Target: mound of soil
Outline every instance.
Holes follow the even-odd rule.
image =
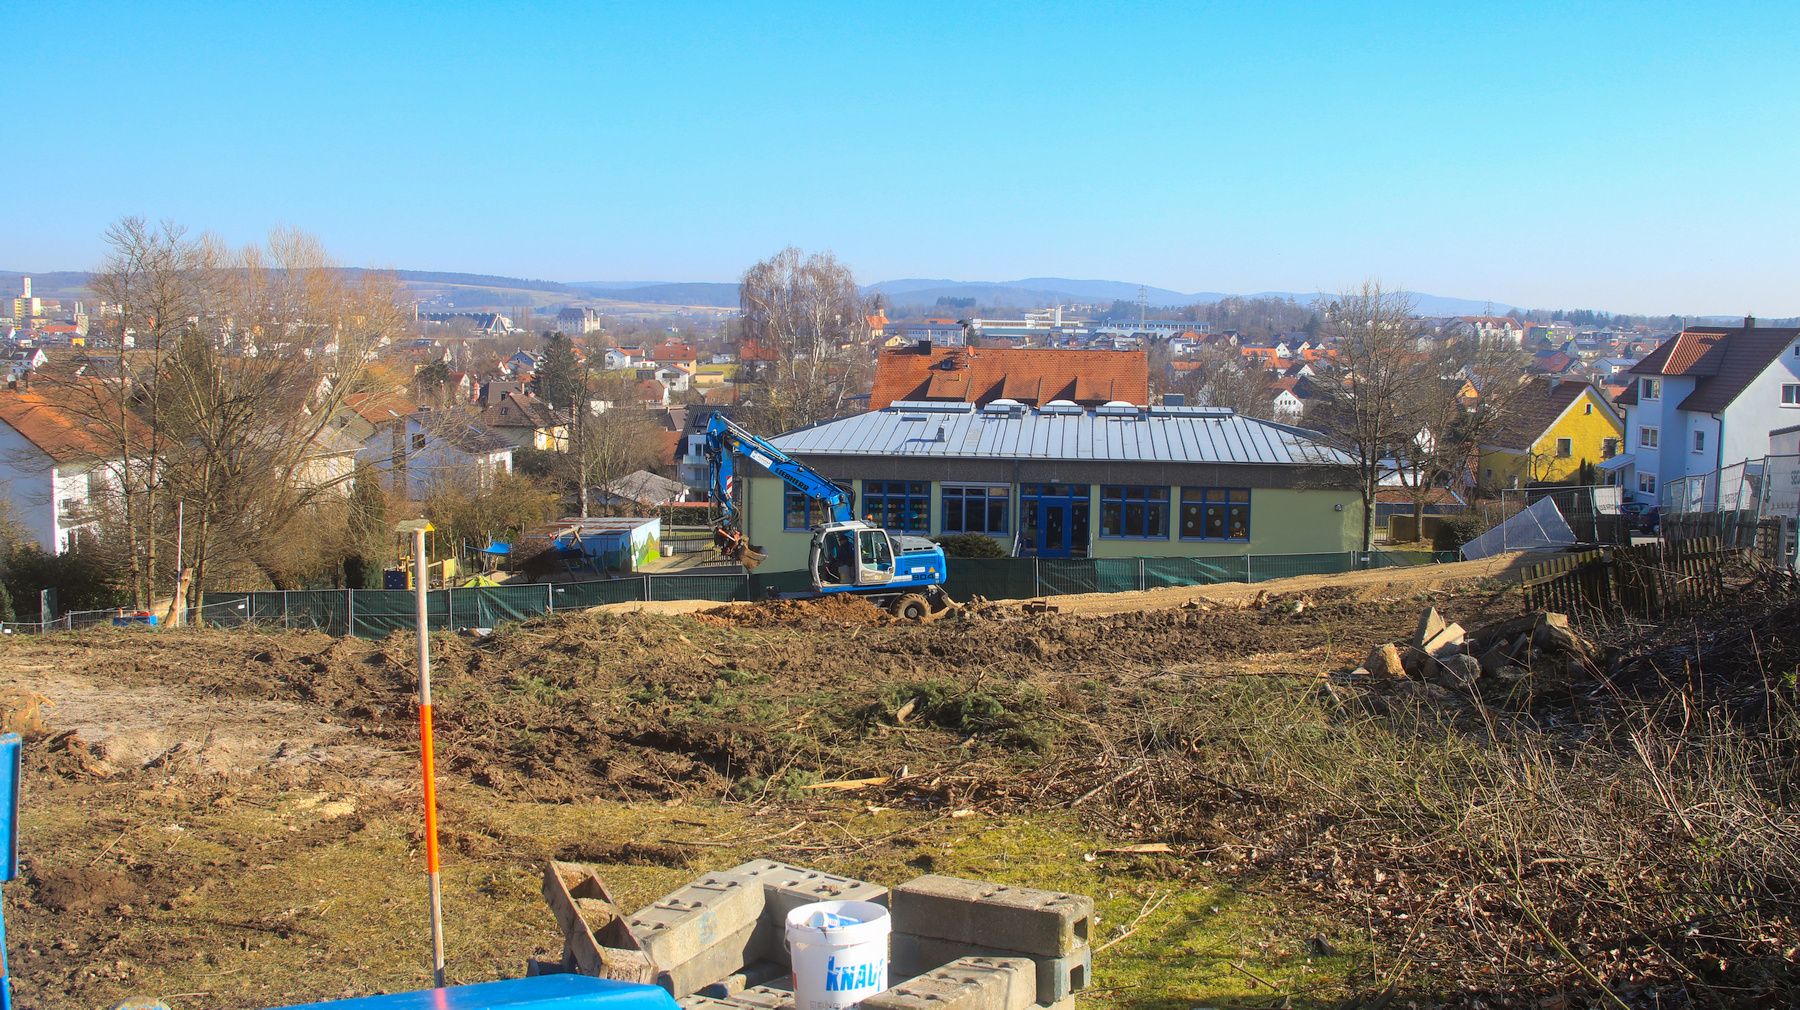
[[[747,604],[734,604],[702,611],[702,618],[737,626],[758,628],[790,625],[807,622],[820,622],[850,625],[878,626],[891,623],[895,618],[863,597],[845,594],[809,600],[778,600]]]
[[[34,880],[34,896],[37,903],[55,912],[66,912],[82,908],[103,909],[127,904],[138,899],[143,893],[141,887],[124,874],[107,868],[64,868],[45,872]]]

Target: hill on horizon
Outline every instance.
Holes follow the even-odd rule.
[[[934,305],[939,298],[975,298],[978,304],[1009,306],[1024,309],[1046,308],[1063,303],[1109,303],[1116,300],[1135,302],[1138,296],[1139,285],[1113,281],[1054,278],[1032,278],[1009,282],[963,282],[946,280],[908,279],[878,282],[864,289],[885,294],[892,305]],[[1481,314],[1490,311],[1502,314],[1515,307],[1505,303],[1414,293],[1419,313],[1432,316]],[[1219,301],[1233,294],[1207,291],[1190,293],[1146,286],[1145,296],[1152,307],[1174,307]],[[1290,298],[1304,305],[1319,297],[1318,293],[1267,291],[1238,295],[1247,298]]]

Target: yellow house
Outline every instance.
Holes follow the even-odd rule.
[[[1624,425],[1602,392],[1587,382],[1539,377],[1532,379],[1509,409],[1515,419],[1493,436],[1491,444],[1480,445],[1480,484],[1497,488],[1520,487],[1533,483],[1552,483],[1574,479],[1583,463],[1597,464],[1620,453]]]

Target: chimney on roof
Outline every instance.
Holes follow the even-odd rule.
[[[919,340],[917,347],[918,353],[925,356],[930,356],[932,349],[932,342],[929,336]]]
[[[1752,315],[1746,315],[1744,322],[1744,328],[1748,329],[1752,329],[1756,327],[1756,318]]]

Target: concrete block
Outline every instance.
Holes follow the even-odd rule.
[[[738,1003],[763,1010],[792,1010],[794,1003],[794,992],[783,983],[778,984],[751,986],[732,997]]]
[[[1462,652],[1467,635],[1461,625],[1453,622],[1446,626],[1422,646],[1423,651],[1440,660]]]
[[[1055,958],[1065,957],[1089,942],[1094,909],[1091,897],[934,875],[925,875],[894,889],[890,899],[894,931]]]
[[[755,860],[715,875],[719,877],[761,883],[765,898],[764,915],[784,924],[787,913],[801,905],[819,901],[842,900],[864,901],[886,906],[888,902],[888,888],[851,878],[838,876],[770,860]]]
[[[702,995],[695,993],[677,999],[677,1005],[685,1010],[745,1010],[745,1004],[739,1003],[732,1000]]]
[[[1000,958],[966,957],[861,1000],[863,1010],[1027,1010],[1034,1003],[1036,987],[1034,966],[1029,958]]]
[[[966,956],[1005,957],[1030,957],[1036,968],[1036,1002],[1045,1005],[1057,1003],[1089,985],[1092,977],[1092,945],[1083,944],[1071,954],[1058,958],[1030,955],[1022,952],[894,932],[890,937],[891,959],[895,971],[905,977],[922,974]]]
[[[654,984],[661,986],[678,998],[690,994],[743,970],[747,964],[761,960],[764,952],[770,948],[773,932],[767,924],[759,919],[746,924],[731,934],[713,943],[685,961],[668,965],[658,962]]]
[[[1413,647],[1424,649],[1429,642],[1443,631],[1447,626],[1445,621],[1434,607],[1428,609],[1421,614],[1411,643]]]
[[[713,946],[756,924],[764,908],[764,888],[739,877],[720,874],[709,874],[628,917],[626,925],[652,963],[664,970],[680,966],[708,951]],[[734,964],[699,984],[705,985],[741,968],[755,956]]]
[[[768,960],[761,960],[748,965],[742,970],[703,987],[698,994],[718,998],[729,998],[746,989],[786,977],[790,970],[786,964]]]

